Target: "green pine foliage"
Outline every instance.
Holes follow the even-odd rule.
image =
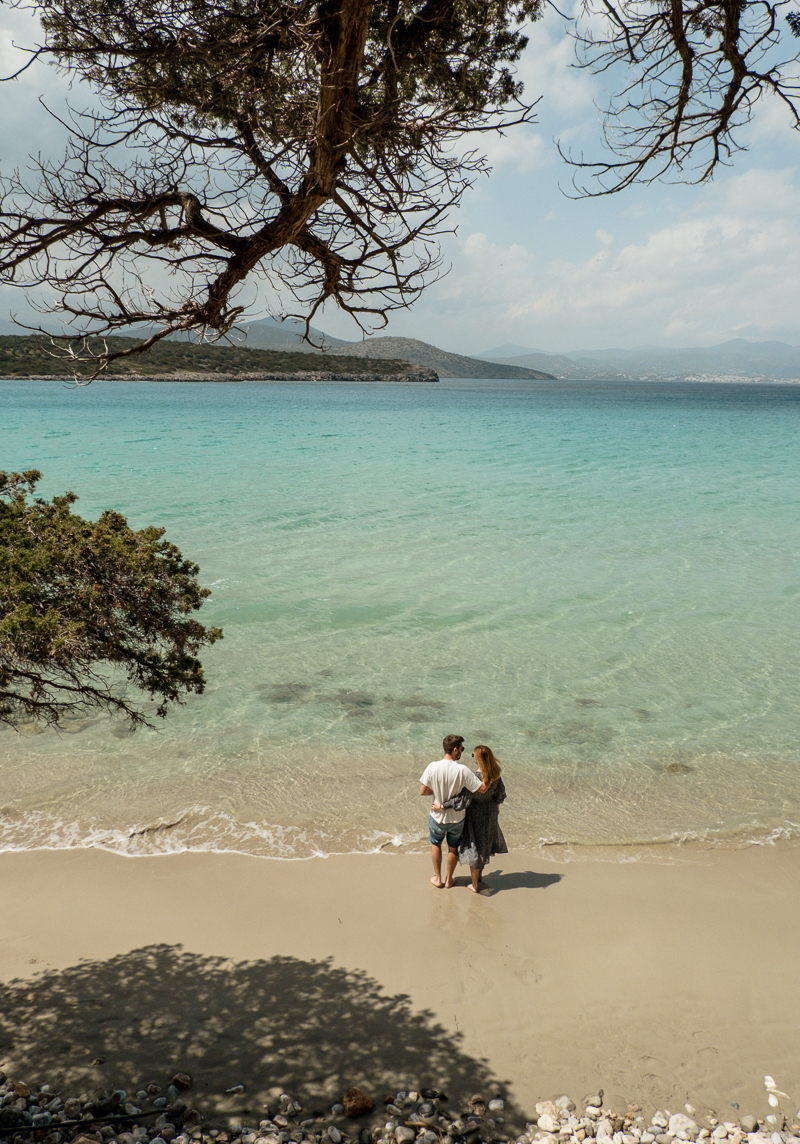
[[[58,727],[66,719],[98,710],[127,719],[132,727],[150,724],[151,715],[162,717],[189,693],[203,693],[206,679],[197,653],[223,636],[220,628],[206,628],[191,616],[211,593],[197,583],[198,566],[185,559],[176,546],[162,538],[165,530],[151,526],[134,532],[120,513],[106,510],[95,523],[84,519],[70,511],[77,498],[70,491],[49,501],[32,496],[42,474],[33,469],[22,473],[0,473],[0,722],[16,726],[31,719]]]

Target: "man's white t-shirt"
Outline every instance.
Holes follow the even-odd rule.
[[[420,783],[434,791],[434,800],[440,804],[459,793],[465,787],[472,791],[477,791],[482,785],[482,780],[477,776],[463,763],[445,758],[428,764],[420,778]],[[432,817],[441,824],[460,822],[465,816],[465,810],[446,809],[438,812],[431,811]]]

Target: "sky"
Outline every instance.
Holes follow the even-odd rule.
[[[565,17],[552,9],[530,29],[530,42],[518,69],[529,97],[541,96],[537,122],[482,141],[493,167],[491,177],[481,177],[449,220],[457,230],[441,243],[448,273],[425,292],[410,310],[395,314],[383,334],[417,338],[455,353],[476,354],[507,344],[551,353],[654,345],[672,347],[713,345],[732,338],[800,343],[800,134],[792,130],[787,112],[774,100],[765,102],[741,137],[749,149],[705,186],[663,181],[602,198],[573,199],[572,172],[559,155],[556,141],[594,158],[604,154],[600,121],[595,104],[603,100],[602,80],[576,67]],[[40,96],[57,112],[69,97],[78,108],[88,101],[84,89],[67,90],[66,80],[51,66],[40,63],[4,87],[0,148],[2,169],[24,163],[29,152],[54,159],[63,149],[63,129],[40,107]],[[24,12],[0,8],[0,65],[7,76],[23,58],[14,45],[35,40],[36,30]],[[348,317],[328,307],[314,324],[335,337],[356,341],[360,333]],[[26,313],[24,295],[10,287],[0,287],[0,318]],[[249,313],[255,319],[269,313],[270,298],[263,293]]]

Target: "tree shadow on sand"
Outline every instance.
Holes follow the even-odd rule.
[[[331,961],[306,961],[280,956],[247,964],[197,955],[172,946],[154,945],[103,961],[83,961],[77,966],[0,986],[0,1064],[29,1084],[49,1083],[74,1093],[122,1086],[132,1093],[153,1081],[163,1086],[176,1071],[187,1071],[195,1079],[191,1099],[208,1119],[260,1119],[275,1086],[297,1097],[308,1111],[325,1110],[352,1085],[359,1085],[379,1103],[385,1093],[431,1086],[447,1092],[454,1107],[474,1092],[505,1097],[507,1127],[524,1120],[507,1098],[506,1084],[493,1076],[487,1062],[467,1056],[459,1046],[459,1035],[442,1028],[428,1011],[413,1011],[406,995],[388,996],[366,973],[335,967]],[[226,1089],[243,1084],[245,1095],[226,1095]]]

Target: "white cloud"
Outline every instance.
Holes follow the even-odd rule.
[[[792,171],[753,170],[699,191],[694,205],[672,220],[652,227],[641,241],[628,241],[624,215],[595,230],[582,259],[541,258],[528,231],[520,242],[498,243],[488,233],[476,231],[453,241],[448,251],[454,268],[401,323],[392,322],[392,332],[407,333],[449,348],[474,353],[500,342],[510,341],[552,351],[650,343],[676,345],[710,344],[734,336],[800,341],[797,300],[800,295],[800,228],[797,218],[798,187]]]
[[[496,134],[483,135],[478,141],[468,139],[467,143],[476,143],[477,147],[485,154],[493,171],[501,172],[505,170],[525,174],[553,164],[555,157],[552,150],[541,134],[526,126],[512,128],[502,135]]]

